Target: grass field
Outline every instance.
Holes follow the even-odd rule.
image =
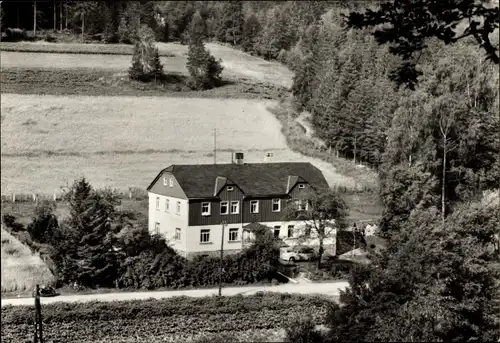
[[[280,122],[265,108],[274,104],[274,101],[197,99],[132,97],[61,97],[53,96],[2,94],[1,160],[2,164],[1,186],[3,194],[39,192],[52,194],[56,190],[84,174],[97,187],[110,186],[122,190],[131,187],[145,188],[161,169],[171,164],[213,163],[213,128],[217,126],[217,162],[229,163],[231,159],[230,151],[244,151],[246,162],[262,162],[266,152],[274,152],[274,161],[309,161],[320,168],[331,185],[353,182],[350,178],[336,173],[331,164],[290,151],[282,134]]]
[[[186,85],[187,77],[181,74],[168,74],[166,82],[152,83],[145,83],[129,80],[128,76],[126,71],[101,70],[85,68],[69,69],[61,69],[56,72],[50,68],[15,68],[2,70],[2,93],[27,94],[58,95],[114,96],[122,96],[139,97],[144,96],[167,97],[233,99],[278,99],[288,92],[285,88],[249,79],[240,78],[236,80],[224,80],[224,85],[208,90],[192,90]]]
[[[53,53],[76,54],[92,54],[115,55],[132,55],[133,51],[133,45],[121,44],[97,44],[99,43],[92,44],[70,43],[53,43],[41,41],[35,42],[3,42],[0,46],[0,51],[21,52]],[[167,50],[163,49],[159,50],[160,56],[169,57],[174,57],[175,55]]]
[[[126,71],[131,65],[131,56],[121,55],[97,54],[100,49],[107,54],[114,49],[118,52],[128,49],[126,45],[119,45],[115,48],[104,44],[45,43],[9,43],[6,50],[2,47],[1,60],[1,68],[47,68],[62,69],[89,68],[120,71]],[[276,62],[265,61],[261,59],[217,43],[207,43],[207,47],[216,58],[222,59],[224,68],[223,77],[232,79],[241,77],[250,78],[256,81],[272,83],[279,86],[290,87],[292,83],[293,73],[282,65]],[[165,72],[176,72],[186,74],[187,71],[185,67],[186,61],[187,46],[174,43],[157,43],[162,56],[161,59]],[[42,52],[56,52],[75,51],[91,52],[86,54],[70,53],[38,53]],[[172,57],[163,57],[167,55]]]
[[[54,281],[54,277],[46,265],[39,256],[32,253],[30,249],[6,231],[2,225],[1,232],[1,289],[2,293],[7,292],[21,292],[25,290],[30,290],[34,288],[36,284],[48,284]]]

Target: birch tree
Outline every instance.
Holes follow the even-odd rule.
[[[319,244],[318,257],[318,269],[321,268],[321,260],[325,250],[324,245],[325,240],[330,239],[335,239],[337,230],[345,229],[347,225],[348,206],[342,197],[336,192],[332,190],[319,193],[311,192],[302,198],[289,203],[285,211],[284,220],[300,220],[303,224],[302,229],[296,235],[298,242],[303,242],[310,239],[317,239]]]

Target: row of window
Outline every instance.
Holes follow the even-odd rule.
[[[210,236],[210,229],[202,229],[200,232],[200,243],[211,243]],[[235,242],[239,241],[239,229],[237,228],[230,228],[229,231],[229,242]]]
[[[181,230],[180,228],[176,228],[175,231],[174,240],[181,240]],[[160,224],[161,223],[157,222],[155,224],[155,232],[156,234],[160,234]]]
[[[220,204],[220,215],[235,214],[239,214],[239,201],[230,201],[230,205],[228,201],[222,201]],[[250,200],[250,213],[254,214],[259,213],[259,200]],[[201,210],[203,216],[209,216],[211,213],[211,203],[207,202],[203,202]],[[272,212],[281,212],[281,199],[272,199]],[[295,203],[298,210],[308,210],[308,203],[301,200],[296,200]]]
[[[181,209],[181,203],[182,202],[178,201],[176,203],[176,214],[180,215]],[[170,210],[170,203],[169,199],[165,199],[165,212],[169,212]],[[156,210],[160,211],[160,197],[157,197],[156,200]]]
[[[222,201],[220,204],[220,215],[236,214],[240,213],[240,201]],[[259,213],[259,200],[250,200],[250,213],[254,214]],[[207,202],[203,202],[201,211],[203,216],[209,216],[211,213],[211,203]],[[281,199],[272,199],[272,212],[281,212]],[[295,203],[298,210],[308,210],[308,203],[305,201],[305,205],[302,200],[296,200]],[[164,209],[166,213],[170,211],[170,200],[165,198],[165,205]],[[176,214],[180,216],[181,208],[181,202],[177,200],[176,205]],[[156,197],[156,210],[160,211],[160,197]]]
[[[202,229],[200,232],[200,243],[210,243],[210,229]],[[239,236],[238,234],[239,228],[229,228],[229,241],[234,242],[239,240]],[[175,231],[174,240],[181,240],[181,229],[176,227]],[[287,234],[288,238],[293,237],[293,233],[294,225],[289,225]],[[279,237],[281,230],[281,226],[274,226],[274,236]],[[160,233],[160,223],[156,221],[155,226],[155,233],[158,234]]]

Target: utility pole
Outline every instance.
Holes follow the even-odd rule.
[[[223,266],[223,253],[224,237],[226,221],[223,221],[222,224],[222,234],[221,243],[220,262],[220,266],[219,285],[219,290],[218,295],[221,296],[222,296],[222,286]]]
[[[214,164],[216,164],[216,128],[214,128]]]

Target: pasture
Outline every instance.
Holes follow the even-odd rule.
[[[33,289],[36,284],[48,284],[54,281],[54,277],[44,262],[43,262],[38,254],[33,254],[27,246],[22,244],[19,240],[7,232],[2,225],[1,232],[1,292],[20,292]]]
[[[90,68],[119,71],[126,71],[131,65],[131,56],[125,54],[133,48],[126,45],[111,46],[103,44],[50,43],[49,43],[10,43],[1,53],[1,68],[46,68],[63,69]],[[207,43],[206,46],[216,58],[220,58],[224,67],[223,77],[229,79],[250,78],[256,81],[269,83],[289,88],[292,84],[293,73],[284,66],[276,62],[266,61],[218,43]],[[187,46],[176,43],[157,43],[165,71],[186,74]]]
[[[102,97],[2,94],[1,160],[2,166],[1,180],[2,194],[19,193],[52,193],[83,175],[96,187],[110,186],[119,190],[126,190],[130,187],[146,188],[161,169],[173,164],[213,163],[213,128],[217,127],[217,163],[227,163],[231,162],[231,151],[243,151],[247,162],[263,162],[266,152],[274,153],[273,162],[309,161],[322,170],[329,184],[350,186],[355,182],[351,178],[337,173],[332,165],[319,159],[303,156],[288,149],[285,139],[281,132],[281,124],[267,109],[276,103],[271,101],[240,99],[197,99],[146,97]]]

